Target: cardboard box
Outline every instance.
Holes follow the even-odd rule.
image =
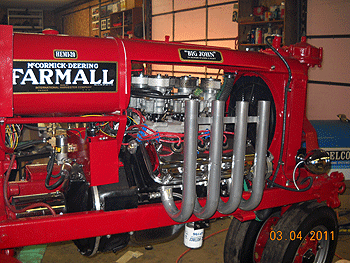
[[[125,0],[126,4],[126,10],[135,8],[136,7],[142,7],[142,0]]]

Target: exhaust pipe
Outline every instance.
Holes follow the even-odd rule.
[[[229,188],[229,200],[225,203],[219,196],[219,204],[218,211],[223,214],[229,214],[235,211],[238,207],[241,201],[243,189],[243,180],[245,160],[246,139],[247,135],[247,122],[248,116],[249,102],[241,101],[236,101],[236,117],[234,135],[234,140],[232,162],[231,177],[228,182]]]
[[[266,101],[258,101],[258,117],[250,117],[250,121],[257,123],[257,131],[256,150],[254,162],[255,166],[252,194],[248,200],[242,199],[244,172],[246,142],[247,132],[249,103],[244,101],[238,101],[236,105],[235,130],[232,161],[231,177],[228,182],[229,188],[229,200],[225,203],[220,197],[220,187],[224,117],[224,111],[225,103],[222,101],[212,101],[212,112],[213,114],[210,143],[209,168],[206,205],[203,207],[200,205],[196,196],[196,178],[197,150],[198,124],[198,102],[194,100],[187,100],[185,106],[185,126],[184,149],[184,171],[182,179],[183,189],[181,208],[179,210],[174,202],[172,186],[162,186],[160,190],[162,202],[169,216],[176,222],[184,222],[188,220],[193,213],[200,219],[205,219],[209,218],[214,214],[216,210],[223,214],[229,214],[234,212],[238,207],[243,210],[252,210],[256,208],[261,201],[265,184],[268,132],[268,127],[270,111],[270,102]]]
[[[209,161],[208,170],[208,175],[207,196],[206,203],[203,208],[199,203],[197,198],[196,200],[194,213],[198,218],[202,219],[206,219],[211,217],[216,211],[219,203],[220,193],[220,182],[221,172],[222,152],[223,136],[224,122],[224,115],[225,101],[213,100],[212,103],[212,119],[210,141]]]
[[[256,143],[256,152],[254,161],[255,167],[253,179],[252,194],[248,200],[241,199],[241,204],[240,202],[239,208],[246,211],[255,209],[260,203],[262,198],[263,192],[265,185],[265,181],[267,152],[268,132],[268,127],[270,112],[270,101],[258,101],[258,117],[256,133],[257,134]]]
[[[185,101],[185,116],[184,129],[185,133],[184,138],[184,171],[182,180],[183,186],[183,190],[181,208],[177,208],[174,201],[171,187],[167,186],[163,186],[161,189],[161,196],[162,202],[169,216],[176,222],[184,222],[188,220],[193,213],[196,196],[196,184],[195,179],[196,173],[197,151],[198,123],[198,101],[192,100]]]

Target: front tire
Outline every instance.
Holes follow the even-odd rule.
[[[289,263],[293,262],[298,263],[328,263],[332,262],[336,247],[338,235],[338,224],[336,215],[333,209],[329,208],[324,204],[313,201],[299,204],[292,206],[282,217],[273,230],[267,243],[262,256],[261,263],[269,263],[274,262]]]

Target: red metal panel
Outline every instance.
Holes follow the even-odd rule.
[[[13,46],[13,39],[12,37],[13,33],[12,26],[0,25],[0,75],[0,117],[13,117],[13,107],[12,86],[12,68]]]
[[[88,180],[91,186],[95,186],[100,185],[118,183],[119,181],[119,161],[118,157],[119,153],[120,145],[118,145],[118,141],[114,139],[108,140],[100,140],[100,136],[99,138],[90,138],[92,139],[90,143],[88,143],[89,147],[89,165],[90,171]]]
[[[316,131],[309,121],[305,116],[303,120],[303,130],[305,133],[306,148],[307,152],[311,151],[311,150],[319,148],[318,142],[317,135]]]
[[[167,214],[162,204],[141,205],[139,208],[108,212],[100,211],[59,215],[55,217],[51,216],[43,216],[39,218],[23,218],[20,220],[11,220],[3,221],[0,226],[0,249],[24,246],[42,243],[56,242],[75,239],[141,230],[166,226],[177,224]],[[309,200],[317,199],[321,201],[337,199],[337,194],[329,197],[329,190],[338,191],[339,187],[345,185],[341,181],[342,174],[337,174],[331,177],[325,176],[316,181],[313,188],[307,192],[290,192],[280,189],[265,189],[262,202],[256,210],[282,206]],[[243,220],[247,220],[252,219],[253,211],[243,211],[239,209],[233,213],[234,216]],[[192,216],[187,222],[198,221],[198,217]],[[216,212],[212,218],[222,217],[222,214]],[[250,194],[244,191],[243,198],[248,199]],[[200,199],[201,206],[205,204],[205,199]],[[225,202],[229,198],[222,198]]]
[[[126,124],[126,116],[118,116],[119,123],[118,132],[116,138],[112,138],[107,136],[101,135],[89,138],[85,141],[85,130],[81,129],[79,135],[76,130],[68,131],[68,143],[74,145],[75,150],[68,154],[69,158],[76,159],[78,163],[83,165],[84,173],[87,180],[91,186],[110,184],[117,183],[119,180],[119,154],[122,141]]]
[[[286,141],[286,145],[284,161],[284,168],[286,172],[291,174],[296,164],[295,158],[297,151],[302,147],[301,143],[303,122],[303,118],[306,106],[306,95],[307,75],[303,74],[297,74],[293,73],[293,77],[290,88],[291,90],[288,95],[287,116],[288,116],[287,121],[286,138],[288,138]],[[280,171],[282,175],[285,171]],[[280,117],[280,122],[282,119]],[[277,158],[279,156],[274,156]],[[288,177],[289,179],[292,177]]]
[[[73,114],[100,113],[108,113],[125,110],[129,100],[128,96],[126,96],[125,79],[125,62],[124,49],[118,45],[115,39],[109,38],[100,38],[72,37],[57,35],[21,34],[14,34],[13,47],[14,45],[14,60],[21,61],[75,62],[113,62],[117,63],[117,86],[118,92],[80,92],[74,92],[74,90],[64,93],[50,93],[46,92],[36,93],[15,93],[13,97],[14,105],[14,113],[20,115],[42,115]],[[54,58],[54,50],[71,50],[76,52],[78,58]],[[121,63],[117,62],[121,59]]]
[[[233,50],[228,48],[213,47],[171,42],[155,41],[148,41],[132,39],[123,39],[122,41],[125,47],[128,61],[135,61],[159,63],[171,63],[195,65],[205,65],[209,67],[222,68],[229,70],[237,69],[253,69],[262,71],[277,72],[282,72],[287,73],[287,70],[283,62],[276,55],[268,55],[257,52],[250,52]],[[220,51],[224,60],[220,63],[207,61],[184,61],[180,59],[179,52],[180,49],[192,49],[214,51]],[[303,69],[298,61],[294,59],[286,58],[291,68],[295,72],[304,73]]]
[[[40,117],[20,118],[22,117],[6,119],[5,122],[7,124],[17,124],[38,123],[51,123],[56,122],[60,123],[87,122],[102,122],[113,121],[117,122],[123,120],[121,119],[126,119],[126,116],[120,115],[108,115],[106,116],[102,115],[101,116],[97,116],[75,117]]]

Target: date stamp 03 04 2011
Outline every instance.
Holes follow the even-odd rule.
[[[288,233],[284,233],[281,231],[275,231],[271,230],[269,238],[272,240],[278,240],[276,241],[285,240],[292,240],[290,241],[299,240],[297,239],[302,240],[303,238],[301,231],[297,232],[293,231],[291,231]],[[329,232],[327,231],[310,231],[308,236],[311,242],[312,241],[329,240],[334,240],[334,231]]]

